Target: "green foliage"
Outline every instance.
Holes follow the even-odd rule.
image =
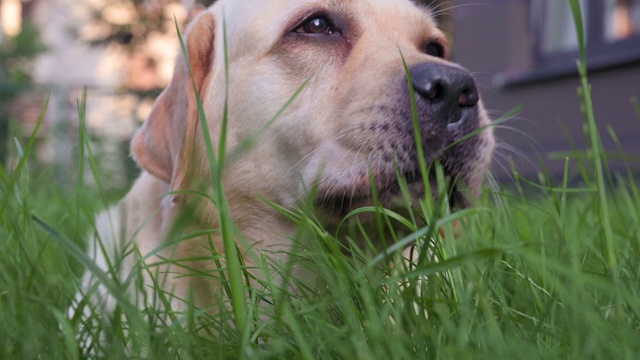
[[[29,22],[23,24],[22,28],[19,34],[13,38],[4,39],[4,43],[0,43],[0,164],[3,164],[6,158],[9,134],[9,105],[11,100],[20,93],[28,89],[31,83],[30,70],[30,60],[45,49],[39,40],[39,36],[36,28]]]
[[[30,60],[46,49],[40,41],[37,29],[30,22],[24,23],[20,33],[13,38],[7,38],[0,48],[0,97],[5,101],[12,97],[25,88],[31,82],[30,73]]]

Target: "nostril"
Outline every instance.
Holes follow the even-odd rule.
[[[425,87],[423,95],[428,99],[435,102],[442,100],[444,96],[445,88],[441,81],[435,81],[428,83]]]
[[[467,89],[463,89],[458,98],[458,104],[463,107],[470,107],[474,106],[478,103],[479,99],[477,92],[475,89],[471,88],[465,88]]]

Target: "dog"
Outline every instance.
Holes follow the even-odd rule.
[[[189,213],[184,232],[218,228],[218,213],[212,201],[197,201],[194,193],[219,175],[226,194],[229,214],[253,252],[290,251],[296,227],[269,203],[288,208],[298,205],[310,188],[316,189],[315,207],[327,223],[335,222],[353,209],[373,204],[372,185],[376,188],[378,202],[393,209],[401,195],[397,174],[405,178],[414,204],[426,195],[421,173],[411,97],[414,93],[422,151],[427,163],[440,162],[447,178],[456,179],[451,197],[455,206],[466,207],[478,194],[494,148],[492,129],[471,73],[449,60],[450,48],[429,11],[408,0],[219,0],[192,20],[184,35],[185,54],[178,55],[172,80],[156,101],[148,118],[132,139],[131,152],[143,172],[123,200],[97,218],[97,231],[103,247],[94,239],[89,245],[89,253],[99,268],[106,269],[108,263],[132,246],[147,263],[169,258],[188,259],[184,267],[160,267],[162,289],[173,294],[172,307],[185,307],[181,299],[191,298],[198,307],[212,306],[220,296],[220,286],[198,277],[189,277],[186,268],[208,271],[216,266],[202,258],[211,246],[223,253],[222,236],[214,231],[168,246],[166,242],[177,220]],[[227,118],[226,147],[230,152],[261,132],[253,146],[224,168],[220,174],[212,174],[197,97],[199,96],[214,149],[219,149],[223,118]],[[82,281],[82,294],[91,291],[112,310],[116,303],[88,270]],[[139,259],[131,254],[120,263],[119,274],[125,279]],[[250,250],[239,242],[241,253]]]

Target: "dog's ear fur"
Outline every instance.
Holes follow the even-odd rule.
[[[177,59],[172,80],[169,85],[161,94],[156,101],[148,118],[140,129],[134,135],[131,146],[133,156],[139,166],[156,177],[171,184],[171,190],[180,190],[190,170],[187,166],[191,163],[192,147],[198,123],[198,112],[195,92],[184,55],[180,53]],[[207,85],[210,80],[214,54],[214,46],[216,22],[213,13],[206,11],[196,17],[187,29],[185,36],[186,47],[193,74],[193,79],[202,98]]]

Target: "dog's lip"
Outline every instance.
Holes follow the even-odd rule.
[[[361,143],[357,148],[353,143],[335,142],[324,146],[322,152],[314,153],[302,174],[306,184],[316,184],[314,202],[317,208],[334,215],[333,218],[341,217],[358,208],[375,205],[374,199],[383,206],[390,208],[406,207],[408,200],[416,207],[427,190],[424,181],[428,182],[432,196],[437,196],[438,188],[433,165],[438,162],[442,164],[447,163],[443,159],[445,147],[431,148],[424,154],[428,173],[425,179],[420,169],[419,161],[414,155],[400,156],[394,151],[390,160],[386,160],[386,152],[364,147]],[[467,208],[468,204],[457,186],[449,185],[449,197],[452,208]],[[456,178],[464,179],[456,171],[445,166],[444,171],[449,183],[457,185]],[[399,173],[408,187],[409,199],[405,199],[398,178]],[[371,179],[375,179],[376,196],[372,195]],[[465,188],[466,184],[459,184],[461,189]],[[325,159],[336,159],[332,163]]]

